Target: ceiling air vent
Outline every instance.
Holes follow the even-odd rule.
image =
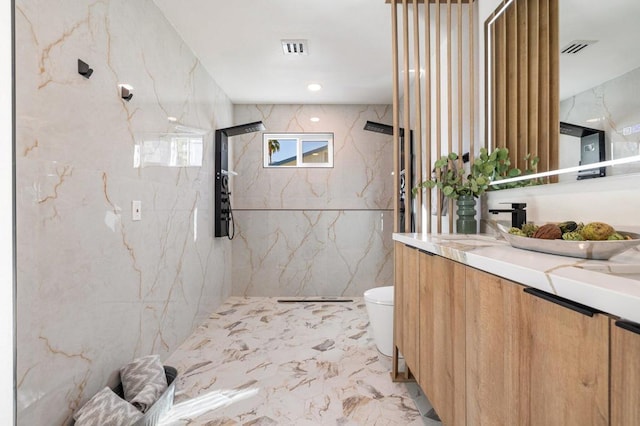
[[[582,51],[589,46],[596,43],[598,40],[574,40],[569,43],[563,48],[561,50],[561,54],[577,54]]]
[[[281,40],[284,55],[308,55],[307,40]]]

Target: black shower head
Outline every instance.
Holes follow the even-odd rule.
[[[256,132],[266,130],[266,129],[262,121],[255,122],[234,126],[222,129],[218,129],[217,131],[222,132],[227,136],[232,137],[230,136],[235,136],[248,133]]]
[[[380,133],[388,135],[393,135],[393,126],[385,124],[378,123],[370,121],[367,121],[364,126],[364,130]],[[404,128],[400,128],[400,136],[403,136],[404,132]]]

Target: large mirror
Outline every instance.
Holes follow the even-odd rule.
[[[640,53],[637,49],[637,43],[640,38],[640,26],[637,21],[640,14],[640,0],[609,0],[605,2],[585,2],[581,0],[558,0],[559,24],[558,44],[560,49],[559,62],[559,120],[558,167],[565,171],[578,166],[594,168],[558,174],[558,181],[569,181],[640,172],[640,93]],[[487,21],[487,73],[492,75],[491,44],[506,42],[497,38],[505,35],[491,30],[492,23]],[[491,123],[492,103],[490,94],[495,92],[495,87],[491,88],[492,78],[487,78],[487,123]],[[497,13],[505,13],[514,3],[509,3]],[[618,160],[623,163],[600,167],[603,161],[607,165]],[[518,46],[519,52],[527,46]],[[539,2],[542,0],[526,0],[530,2]]]

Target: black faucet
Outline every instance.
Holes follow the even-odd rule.
[[[503,204],[511,204],[512,209],[489,209],[489,213],[496,214],[503,212],[512,212],[512,227],[521,228],[526,222],[526,203],[500,203]]]

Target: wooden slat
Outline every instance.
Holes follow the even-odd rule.
[[[469,80],[469,129],[470,159],[470,165],[473,165],[473,162],[475,150],[475,141],[474,137],[475,131],[475,101],[474,103],[475,95],[475,77],[476,73],[474,67],[474,54],[475,50],[474,35],[475,31],[474,24],[474,7],[472,3],[467,9],[468,13],[468,30],[469,38],[468,42],[469,66],[468,70]]]
[[[517,18],[518,60],[518,68],[517,81],[518,85],[517,92],[518,99],[526,99],[528,92],[528,48],[528,8],[525,0],[518,0],[517,7]],[[525,169],[524,156],[529,152],[528,139],[528,112],[525,104],[518,102],[518,109],[516,150],[511,156],[511,160],[513,165],[523,170]]]
[[[431,98],[431,20],[430,5],[426,5],[424,9],[425,21],[425,86],[425,160],[426,177],[431,178],[432,157],[431,153],[433,140],[432,141]],[[426,213],[427,221],[426,228],[428,232],[432,232],[432,220],[431,207],[433,204],[432,194],[430,190],[426,190]],[[421,210],[423,206],[419,205],[418,208]]]
[[[549,152],[548,145],[541,142],[549,140],[549,129],[547,121],[549,114],[549,72],[550,68],[548,47],[549,39],[549,0],[540,0],[539,38],[540,40],[538,86],[540,95],[539,102],[539,115],[538,126],[540,163],[544,170],[549,170]]]
[[[415,106],[415,142],[414,140],[415,167],[414,172],[416,183],[423,181],[422,174],[422,106],[423,100],[421,96],[420,37],[419,9],[418,0],[413,0],[413,22],[414,32],[413,34],[415,78],[414,88]],[[415,204],[416,208],[415,217],[415,232],[422,232],[422,217],[421,210],[422,202],[422,191],[418,191],[415,198]],[[411,187],[408,192],[411,201]]]
[[[394,186],[393,228],[394,232],[398,232],[399,228],[399,202],[398,198],[399,190],[399,111],[399,93],[398,70],[398,39],[397,16],[397,6],[394,0],[391,9],[392,43],[392,61],[393,109],[392,113],[393,117],[393,166],[394,178],[393,180]]]
[[[518,50],[517,39],[516,2],[514,2],[511,7],[506,10],[504,19],[506,31],[506,49],[505,56],[507,93],[506,94],[507,103],[505,107],[505,112],[506,118],[505,123],[505,139],[501,147],[509,147],[512,157],[517,156],[517,123],[518,115],[517,66]]]
[[[435,98],[436,117],[435,130],[436,159],[440,158],[442,154],[441,143],[442,143],[441,124],[441,47],[440,42],[441,22],[441,9],[439,1],[435,7],[435,65],[435,87],[436,91]],[[437,201],[437,232],[442,233],[442,198],[438,192]],[[439,176],[439,171],[436,171],[438,178]]]
[[[410,188],[412,168],[410,148],[411,134],[410,130],[411,128],[410,91],[409,54],[409,29],[408,0],[402,0],[403,13],[402,14],[403,36],[404,92],[404,106],[403,110],[404,120],[404,159],[405,181],[405,195],[404,232],[410,232],[411,228],[411,188]]]
[[[557,170],[559,166],[559,105],[560,101],[559,96],[559,23],[559,0],[550,0],[549,19],[549,50],[550,70],[549,83],[550,87],[549,100],[550,109],[548,123],[550,127],[549,132],[549,170]],[[552,176],[550,182],[557,182],[558,176]]]
[[[452,21],[451,0],[447,0],[446,7],[446,17],[447,15],[446,30],[447,45],[446,52],[447,86],[447,143],[448,153],[453,152],[453,111],[452,80],[453,75],[452,64]],[[448,220],[448,227],[450,233],[453,229],[454,208],[453,210],[453,200],[449,199]]]
[[[539,76],[538,62],[539,52],[539,44],[538,29],[539,23],[538,18],[539,14],[538,7],[538,2],[527,2],[529,23],[528,30],[528,48],[529,54],[528,75],[529,87],[527,100],[529,121],[528,126],[529,151],[533,154],[540,157],[538,123],[539,119],[538,108],[538,100],[539,92],[538,88]],[[540,170],[543,170],[541,166]]]
[[[504,17],[496,21],[495,28],[495,35],[496,45],[494,51],[496,57],[495,62],[496,77],[495,90],[496,114],[494,118],[494,149],[498,146],[504,146],[506,139],[506,129],[507,117],[506,113],[507,101],[507,95],[506,91],[507,85],[507,63],[506,59],[507,51],[507,40],[506,23]]]
[[[462,158],[463,150],[463,116],[464,118],[463,109],[463,47],[462,6],[461,0],[458,0],[456,9],[457,13],[457,81],[458,86],[457,91],[458,97],[457,102],[458,142],[457,152],[461,154],[459,160],[459,167],[463,166]]]

